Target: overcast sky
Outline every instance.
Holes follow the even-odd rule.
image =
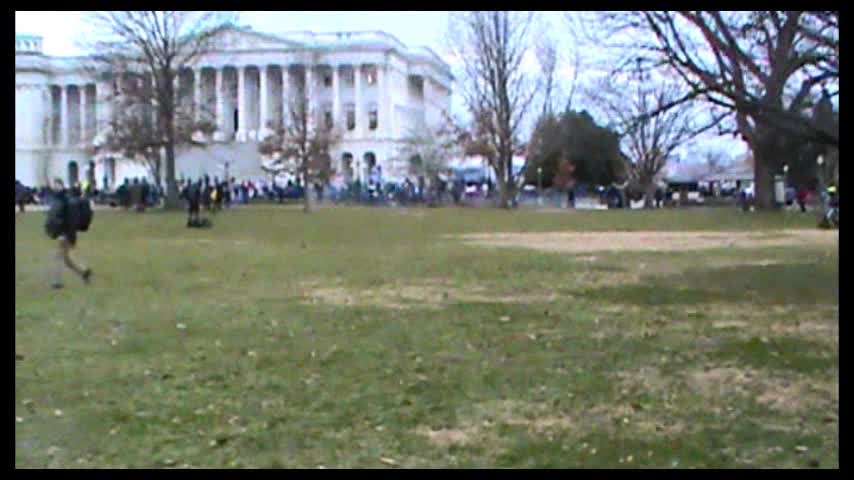
[[[244,11],[239,13],[239,23],[259,31],[273,33],[294,30],[306,30],[318,32],[376,30],[381,30],[393,35],[409,46],[428,46],[453,66],[458,63],[449,54],[445,41],[448,23],[448,12],[442,11],[335,11],[259,12]],[[43,37],[43,50],[46,55],[57,56],[84,55],[75,44],[87,27],[82,20],[84,12],[72,11],[15,12],[15,34],[31,34]],[[563,12],[544,12],[539,15],[540,27],[537,34],[548,35],[551,40],[558,43],[559,61],[557,76],[558,90],[559,106],[563,102],[573,75],[571,54],[573,43],[569,34],[569,24],[565,21]],[[708,136],[691,148],[683,149],[683,157],[692,155],[687,152],[709,149],[723,150],[734,156],[741,154],[745,149],[743,142]],[[453,110],[458,114],[463,113],[461,95],[453,95]],[[527,68],[535,72],[538,68],[535,55],[531,54],[525,63]],[[590,71],[591,63],[582,58],[581,72]],[[594,53],[588,49],[581,57],[588,57]]]

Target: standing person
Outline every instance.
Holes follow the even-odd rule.
[[[142,200],[141,198],[142,192],[138,177],[135,177],[129,189],[130,197],[130,203],[136,211],[140,211],[140,204]]]
[[[54,277],[50,287],[57,289],[63,288],[62,276],[63,267],[67,267],[82,278],[85,284],[89,285],[93,270],[74,261],[70,255],[70,250],[76,246],[77,230],[87,231],[91,217],[91,212],[88,208],[88,200],[72,197],[71,193],[65,190],[63,183],[60,179],[55,179],[53,191],[51,197],[51,203],[45,226],[47,234],[50,238],[59,240],[58,249],[55,258],[55,264]],[[84,218],[84,206],[88,213],[88,218]]]
[[[188,218],[187,225],[188,227],[199,224],[199,216],[202,197],[202,189],[203,191],[202,179],[197,182],[189,182],[186,188],[185,199],[186,197],[188,212]]]
[[[210,211],[212,207],[211,194],[211,187],[209,177],[205,174],[201,188],[201,204],[206,211]]]
[[[213,191],[214,199],[214,211],[220,211],[222,208],[224,192],[224,185],[216,179],[214,185]]]
[[[220,186],[222,191],[222,195],[225,207],[230,209],[231,203],[231,190],[229,186],[228,182],[225,178]]]
[[[655,208],[661,208],[663,200],[663,192],[661,188],[662,187],[657,187],[654,195],[655,203]]]
[[[28,194],[27,189],[19,180],[15,180],[15,201],[19,209],[20,213],[25,213],[25,205],[27,200]]]
[[[130,190],[131,186],[129,182],[129,179],[125,177],[123,183],[117,188],[116,193],[120,204],[123,209],[127,210],[130,205]]]
[[[796,197],[796,200],[802,213],[806,213],[806,208],[805,208],[807,200],[807,189],[801,186],[798,190]]]

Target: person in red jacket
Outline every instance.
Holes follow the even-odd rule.
[[[808,197],[808,193],[806,189],[802,187],[797,191],[797,202],[799,206],[802,213],[807,212],[805,207]]]

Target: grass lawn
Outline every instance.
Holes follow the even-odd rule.
[[[542,213],[528,211],[334,208],[306,216],[297,208],[253,207],[219,213],[211,230],[187,230],[181,213],[97,212],[91,232],[81,234],[76,255],[94,268],[94,282],[87,288],[67,271],[64,291],[47,288],[53,244],[43,233],[44,213],[15,215],[16,463],[18,467],[710,467],[838,467],[838,238],[833,232],[800,239],[794,229],[813,234],[814,216],[746,214],[733,209]],[[632,241],[611,249],[608,239],[627,231],[708,231],[708,236],[756,234],[735,244],[685,249],[690,240],[650,238],[657,251],[632,251]],[[561,241],[576,244],[592,242],[585,252],[542,251],[536,232],[593,231],[615,235]],[[527,231],[513,247],[467,241],[461,235]]]

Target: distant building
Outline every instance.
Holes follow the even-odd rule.
[[[366,179],[371,168],[379,165],[389,179],[405,175],[407,159],[399,158],[400,141],[414,130],[438,125],[450,106],[452,77],[449,66],[427,47],[408,47],[389,34],[377,31],[328,33],[292,32],[274,35],[230,25],[219,32],[218,46],[178,74],[177,89],[180,101],[191,102],[197,112],[209,111],[217,128],[204,150],[193,148],[177,152],[176,176],[221,175],[264,176],[256,144],[267,132],[267,127],[281,125],[288,100],[296,85],[306,85],[317,120],[335,125],[343,131],[343,139],[333,152],[333,168],[348,180]],[[93,157],[92,148],[105,133],[113,112],[112,93],[127,85],[128,77],[100,71],[97,77],[84,69],[87,57],[52,57],[42,54],[42,38],[35,36],[15,35],[16,118],[15,176],[27,185],[42,184],[56,176],[72,183],[83,178],[84,169],[94,168],[99,187],[106,176],[111,187],[127,176],[146,176],[148,171],[109,152]]]

